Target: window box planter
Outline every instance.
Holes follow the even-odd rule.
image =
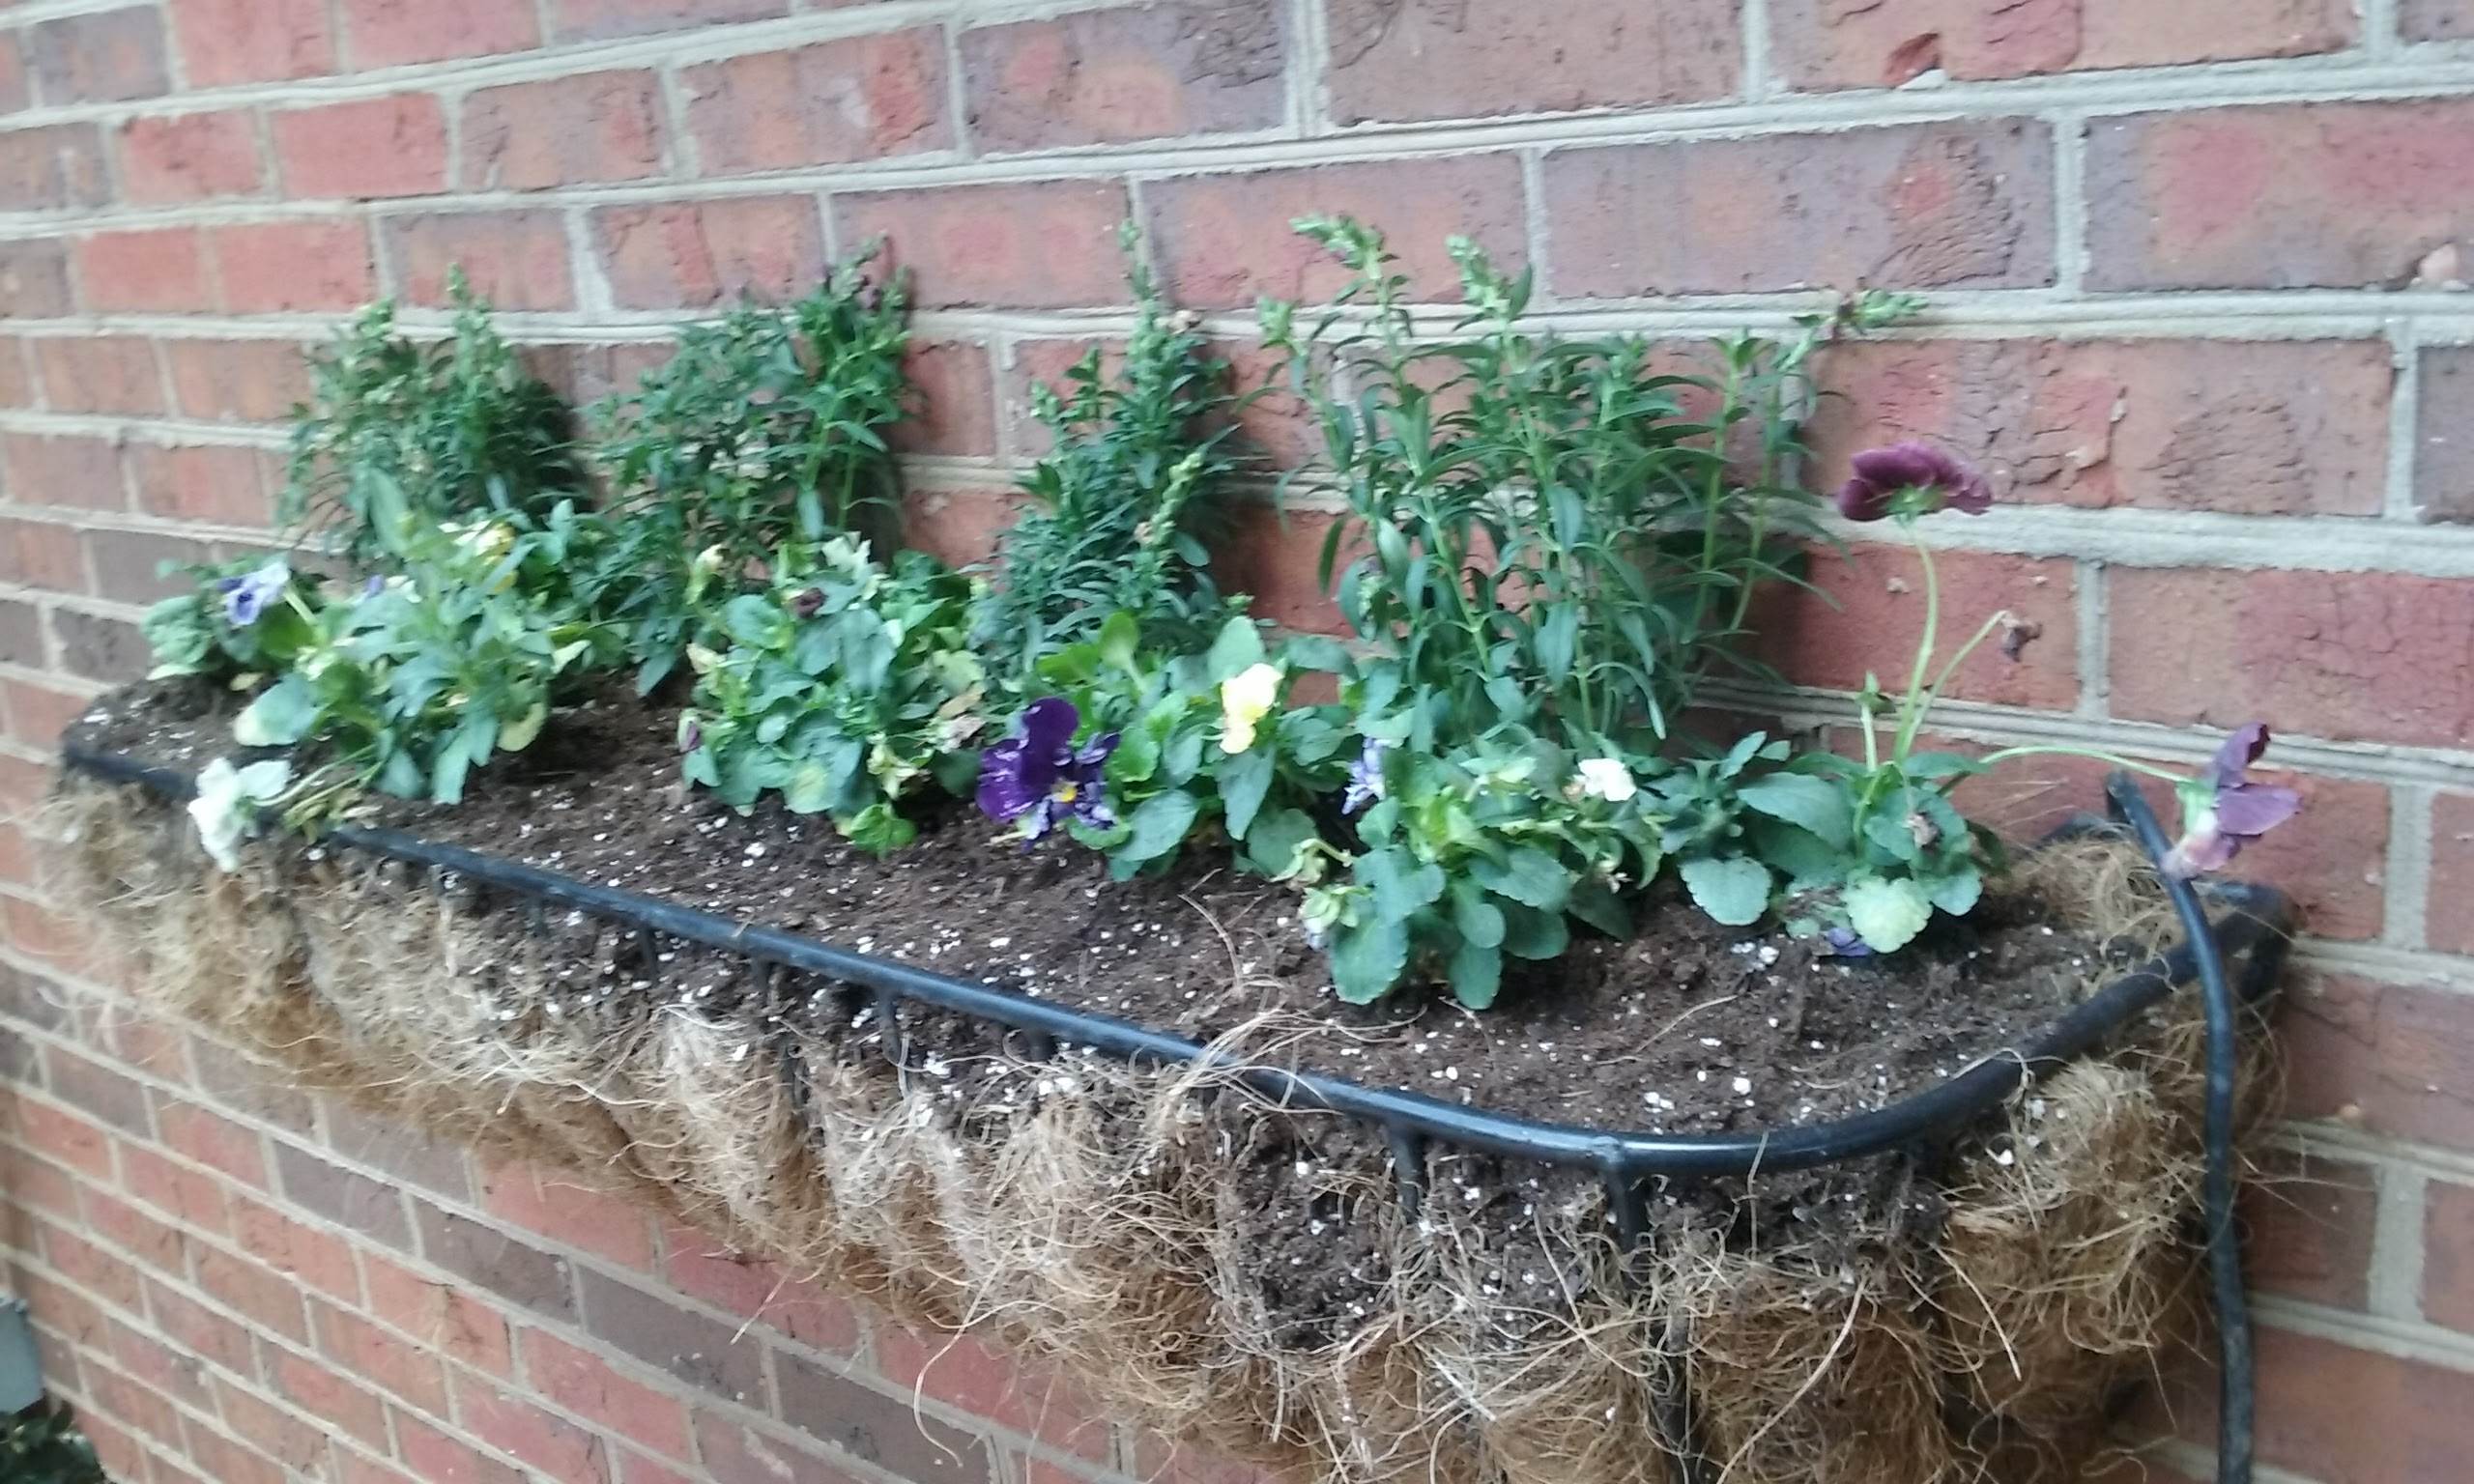
[[[1902,1480],[2072,1478],[2111,1404],[2171,1332],[2195,1257],[2204,1078],[2192,942],[2129,966],[2047,1024],[1877,1108],[1824,1122],[1716,1132],[1638,1131],[1539,1120],[1309,1070],[1235,1039],[1214,1043],[389,827],[338,827],[316,844],[265,842],[235,874],[215,870],[187,827],[185,771],[73,737],[52,832],[75,893],[136,949],[150,999],[415,1125],[632,1186],[688,1219],[918,1323],[980,1327],[1054,1362],[1121,1419],[1264,1463],[1348,1480]],[[1298,1323],[1247,1212],[1290,1199],[1349,1266],[1356,1311]],[[2212,935],[2248,1001],[2273,989],[2291,913],[2273,890],[2229,886],[2212,894]],[[941,1065],[968,1053],[1021,1092],[957,1103]],[[1465,1210],[1487,1181],[1514,1190],[1520,1220]],[[1546,1270],[1543,1287],[1504,1291],[1523,1261]]]

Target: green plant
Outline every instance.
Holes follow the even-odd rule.
[[[288,558],[253,556],[222,564],[165,569],[187,573],[193,586],[153,605],[140,624],[151,646],[156,661],[148,678],[197,675],[249,689],[269,674],[285,671],[315,631],[318,612],[328,600],[321,578],[293,570]]]
[[[1239,401],[1227,389],[1228,372],[1186,318],[1167,311],[1150,276],[1135,259],[1137,242],[1130,225],[1122,238],[1138,316],[1119,369],[1110,377],[1096,347],[1067,373],[1067,391],[1035,385],[1033,404],[1054,445],[1021,481],[1030,504],[1003,539],[994,568],[1000,575],[974,606],[973,632],[1002,687],[1023,691],[1043,660],[1092,638],[1121,616],[1135,622],[1140,647],[1169,654],[1199,650],[1239,605],[1220,595],[1210,579],[1205,539],[1221,516],[1236,460],[1224,450],[1228,414]]]
[[[782,546],[850,532],[888,550],[898,508],[898,474],[884,433],[906,414],[906,296],[900,278],[879,285],[865,276],[873,249],[840,266],[810,295],[781,309],[743,303],[717,322],[685,328],[674,358],[644,376],[637,391],[594,407],[597,453],[612,489],[612,522],[619,532],[598,580],[606,610],[622,625],[647,691],[673,670],[694,633],[693,567],[698,562],[729,583],[754,585],[765,561]]]
[[[494,328],[488,304],[472,294],[459,271],[449,279],[455,313],[451,333],[437,342],[419,343],[398,333],[391,300],[366,307],[311,364],[312,400],[298,411],[278,516],[289,525],[339,528],[343,556],[359,566],[391,570],[402,563],[416,525],[489,515],[531,526],[581,492],[584,483],[572,447],[572,414],[556,392],[531,374]]]
[[[1758,588],[1787,579],[1800,542],[1820,537],[1812,499],[1790,483],[1808,355],[1827,335],[1905,313],[1906,301],[1867,297],[1838,315],[1813,317],[1783,346],[1746,335],[1720,342],[1717,377],[1662,373],[1654,347],[1638,336],[1562,340],[1523,330],[1531,275],[1506,276],[1465,239],[1451,243],[1468,310],[1450,340],[1422,341],[1406,301],[1408,288],[1380,234],[1347,218],[1304,218],[1297,226],[1347,265],[1353,280],[1303,334],[1294,304],[1265,303],[1264,334],[1322,420],[1325,479],[1347,510],[1326,539],[1321,567],[1327,586],[1352,542],[1366,553],[1337,572],[1337,601],[1351,626],[1401,678],[1416,745],[1466,743],[1504,724],[1537,728],[1583,755],[1654,747],[1709,673],[1758,670],[1738,648]]]
[[[744,813],[766,791],[779,791],[794,813],[825,813],[852,842],[881,853],[910,842],[917,832],[901,808],[971,741],[977,728],[984,671],[966,644],[967,580],[918,553],[902,553],[889,570],[871,559],[865,543],[839,536],[812,545],[794,543],[772,556],[768,589],[731,595],[711,614],[711,626],[728,642],[717,652],[698,646],[689,655],[699,675],[693,704],[680,721],[685,776]]]
[[[565,593],[564,573],[587,559],[601,528],[562,502],[531,531],[503,521],[411,526],[399,575],[368,582],[350,601],[299,609],[308,631],[283,672],[235,720],[234,738],[247,748],[320,744],[330,759],[312,795],[327,806],[363,786],[446,804],[460,800],[467,773],[501,752],[521,752],[538,735],[554,703],[580,677],[611,662],[617,649],[610,629],[585,615]],[[310,796],[293,796],[296,813]]]
[[[66,1404],[45,1402],[0,1420],[0,1478],[14,1484],[109,1484],[93,1447],[76,1426],[72,1412]]]

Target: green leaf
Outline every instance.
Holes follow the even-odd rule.
[[[1722,925],[1738,927],[1754,924],[1769,907],[1773,882],[1770,870],[1758,861],[1740,856],[1726,857],[1702,856],[1683,860],[1678,869],[1694,902],[1709,916]]]
[[[1131,675],[1138,672],[1137,659],[1141,637],[1140,624],[1135,614],[1120,610],[1110,614],[1101,627],[1098,642],[1099,652],[1106,663]]]
[[[1634,925],[1630,911],[1618,895],[1603,882],[1593,878],[1586,878],[1574,884],[1567,911],[1613,938],[1628,938],[1632,933]]]
[[[1395,985],[1406,966],[1409,937],[1405,922],[1381,921],[1356,926],[1340,926],[1332,930],[1330,966],[1337,993],[1349,1004],[1367,1004],[1379,999]]]
[[[1865,824],[1865,837],[1875,846],[1896,861],[1912,864],[1920,860],[1923,852],[1908,823],[1906,814],[1898,813],[1884,813],[1873,815]]]
[[[1128,838],[1112,857],[1117,864],[1138,866],[1165,855],[1178,847],[1199,813],[1198,801],[1191,794],[1173,790],[1148,799],[1127,818]]]
[[[1383,921],[1400,922],[1439,899],[1445,888],[1445,876],[1440,868],[1430,863],[1421,865],[1399,848],[1388,848],[1362,855],[1354,865],[1354,879],[1371,892],[1374,914]]]
[[[1827,780],[1792,773],[1774,773],[1740,786],[1737,794],[1743,806],[1804,829],[1834,849],[1845,849],[1853,841],[1852,806],[1843,789]]]
[[[509,752],[522,752],[536,739],[546,721],[550,709],[546,700],[536,700],[526,713],[502,727],[497,741],[500,749]]]
[[[792,771],[784,791],[784,806],[793,813],[807,814],[823,812],[831,806],[836,790],[832,775],[822,762],[812,758],[800,762]]]
[[[794,621],[776,600],[767,595],[742,594],[724,606],[721,617],[721,627],[734,642],[769,651],[786,647],[791,640]]]
[[[1951,917],[1963,917],[1972,910],[1980,899],[1982,892],[1982,878],[1979,871],[1971,867],[1949,874],[1927,880],[1922,883],[1934,906]]]
[[[1923,929],[1932,915],[1932,903],[1923,888],[1913,879],[1859,875],[1846,890],[1842,902],[1852,928],[1875,953],[1893,953],[1907,945]]]
[[[1561,912],[1568,899],[1573,875],[1557,858],[1532,846],[1518,846],[1500,864],[1482,858],[1472,862],[1469,872],[1481,884],[1499,895],[1546,912]]]
[[[1487,948],[1499,947],[1505,938],[1506,925],[1503,911],[1490,900],[1484,889],[1472,879],[1461,877],[1453,879],[1450,890],[1453,926],[1466,943]]]
[[[1264,812],[1255,818],[1244,842],[1247,862],[1261,874],[1276,877],[1287,873],[1295,865],[1299,848],[1318,833],[1309,815],[1296,809],[1280,808]]]
[[[1928,781],[1951,777],[1970,776],[1983,771],[1982,764],[1973,758],[1954,754],[1935,752],[1922,752],[1910,755],[1901,765],[1901,770],[1910,780]]]
[[[1469,1010],[1482,1011],[1493,1006],[1500,989],[1504,955],[1500,948],[1476,944],[1465,940],[1452,954],[1447,968],[1450,985],[1457,1001]]]
[[[917,829],[888,803],[880,801],[848,817],[836,820],[836,827],[856,846],[877,855],[886,855],[910,843],[916,839]]]
[[[1563,954],[1568,946],[1568,928],[1562,912],[1543,911],[1513,902],[1501,903],[1506,926],[1503,953],[1533,961],[1551,959]]]
[[[1809,831],[1779,819],[1765,817],[1747,821],[1747,836],[1758,858],[1785,875],[1794,888],[1813,888],[1833,885],[1843,878],[1850,866],[1844,853],[1830,848]]]
[[[1275,767],[1272,748],[1260,747],[1224,758],[1216,769],[1228,835],[1242,843],[1272,784]]]
[[[319,717],[320,711],[306,677],[295,672],[258,696],[234,721],[234,739],[245,747],[277,747],[298,744],[311,731]]]
[[[1209,680],[1215,685],[1227,681],[1266,658],[1259,626],[1251,618],[1239,616],[1223,625],[1206,656],[1206,671]]]

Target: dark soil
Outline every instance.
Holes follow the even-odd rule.
[[[1295,895],[1198,853],[1163,876],[1110,884],[1102,860],[1060,840],[1027,850],[961,804],[926,818],[916,845],[883,861],[844,845],[826,823],[763,805],[744,817],[679,783],[674,715],[617,693],[561,714],[531,752],[478,774],[455,809],[377,800],[377,818],[434,839],[1180,1034],[1204,1041],[1269,1013],[1291,1028],[1267,1059],[1505,1113],[1594,1127],[1674,1132],[1746,1131],[1827,1121],[1877,1108],[1999,1052],[2073,1005],[2118,966],[2099,945],[2053,924],[2033,901],[1993,898],[1963,925],[1946,921],[1895,960],[1838,960],[1782,933],[1721,928],[1671,894],[1643,904],[1634,940],[1580,939],[1563,960],[1510,971],[1497,1009],[1476,1015],[1424,989],[1366,1010],[1341,1005],[1297,923]],[[1243,1151],[1237,1187],[1264,1229],[1267,1299],[1277,1313],[1340,1315],[1362,1296],[1365,1225],[1344,1237],[1338,1194],[1316,1194],[1318,1170],[1384,1166],[1378,1138],[1331,1127],[1314,1135],[1260,1134]],[[87,741],[189,770],[230,752],[226,700],[184,685],[141,687],[106,699],[83,729]],[[1569,1180],[1438,1156],[1434,1200],[1499,1212],[1513,1232],[1537,1204],[1570,1193]],[[1766,1181],[1760,1197],[1799,1219],[1824,1200],[1917,1211],[1897,1169],[1885,1165],[1815,1183]],[[971,1079],[958,1065],[989,1041],[968,1027],[923,1022],[907,1038],[926,1072],[957,1078],[956,1099],[968,1106]],[[1524,1262],[1516,1237],[1508,1246],[1506,1282]]]

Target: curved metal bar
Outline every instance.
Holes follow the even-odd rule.
[[[384,828],[338,826],[321,839],[379,856],[438,870],[676,938],[862,986],[880,996],[915,1002],[1136,1062],[1217,1065],[1273,1102],[1328,1111],[1379,1125],[1391,1132],[1529,1161],[1595,1170],[1606,1181],[1620,1216],[1632,1184],[1655,1176],[1709,1178],[1805,1169],[1926,1142],[1995,1107],[2018,1088],[2098,1045],[2137,1013],[2160,1001],[2196,972],[2188,942],[2135,968],[2034,1035],[1919,1093],[1871,1112],[1826,1124],[1743,1134],[1676,1134],[1594,1129],[1493,1114],[1404,1091],[1370,1087],[1324,1074],[1256,1065],[1177,1036],[663,901]],[[2229,885],[2214,894],[2229,910],[2212,934],[2227,957],[2272,949],[2291,928],[2292,909],[2283,895],[2262,887]],[[131,757],[72,743],[63,749],[68,764],[107,780],[136,785],[177,801],[194,793],[189,777]]]

